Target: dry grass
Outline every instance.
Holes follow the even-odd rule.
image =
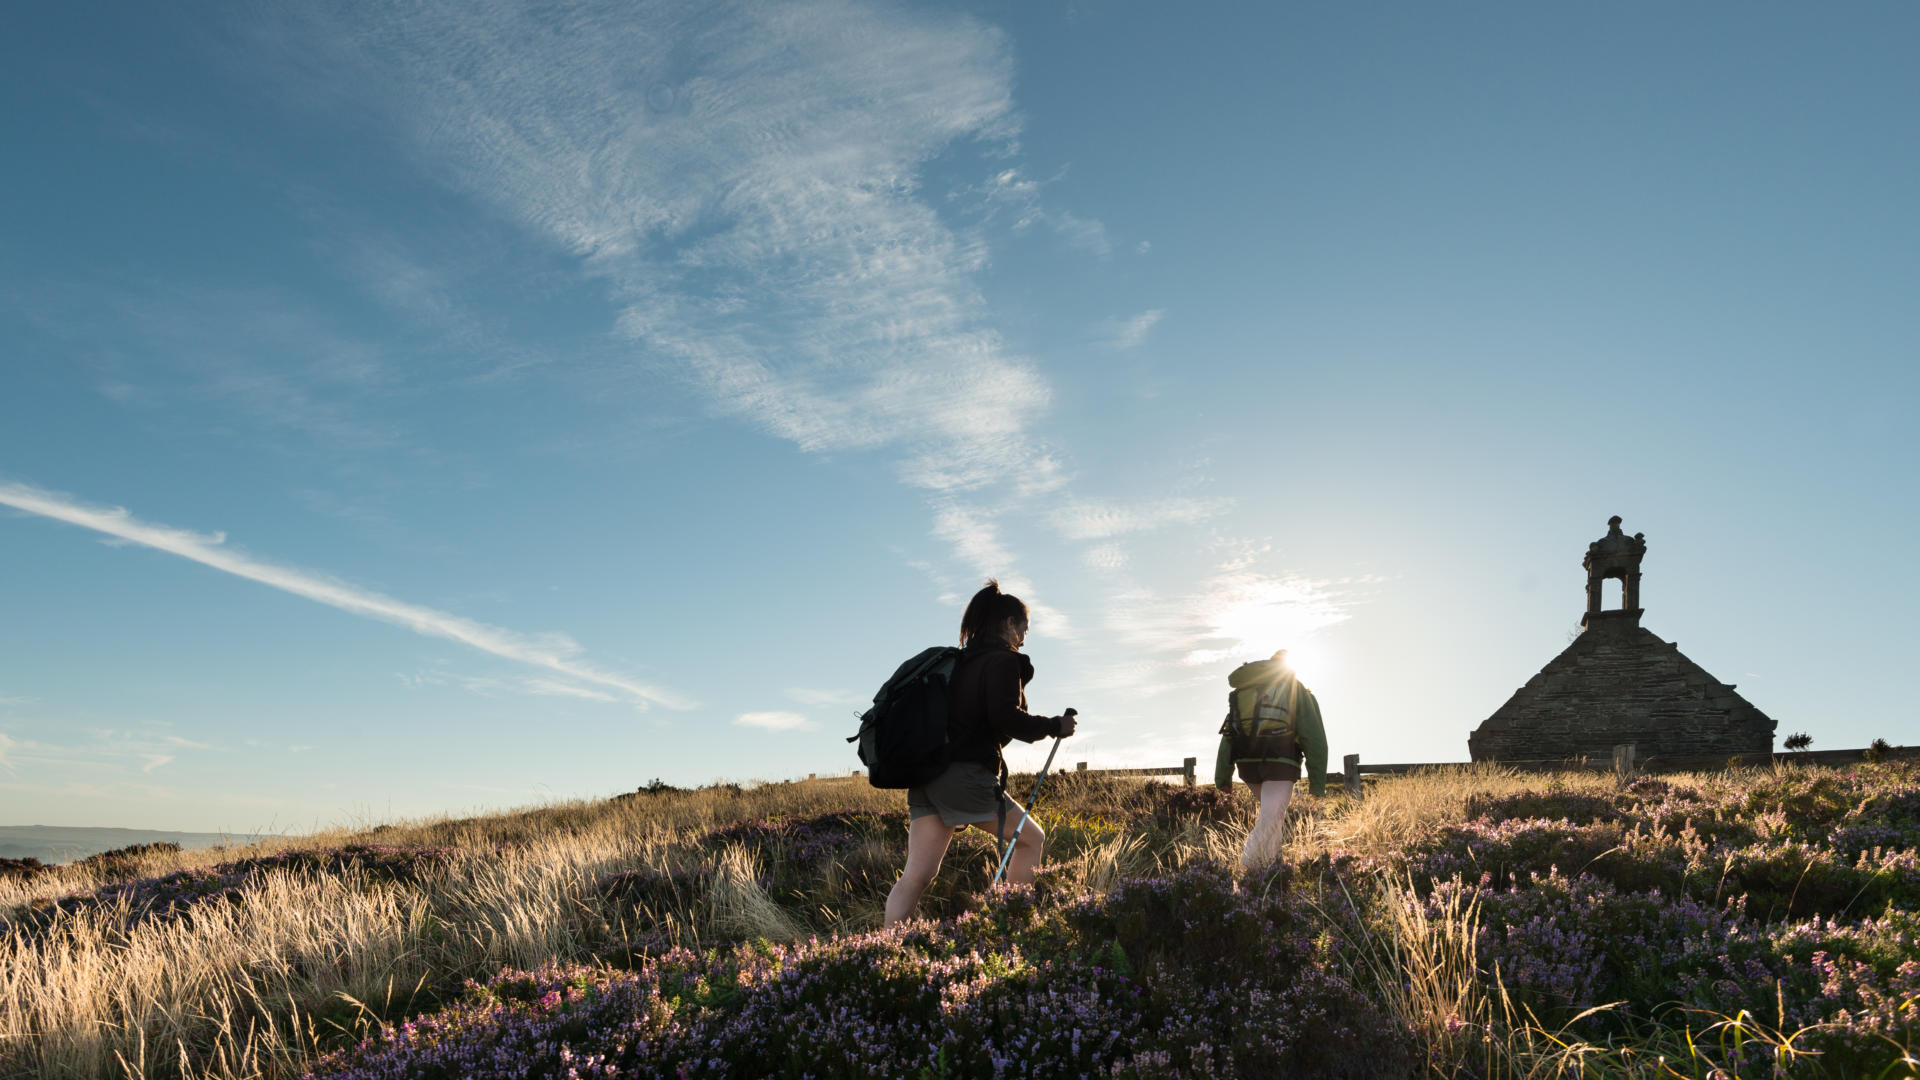
[[[232,904],[207,905],[195,918],[125,925],[126,911],[98,910],[61,918],[44,934],[0,936],[0,1074],[45,1077],[184,1077],[235,1080],[296,1076],[317,1052],[429,1006],[498,968],[604,957],[643,933],[680,941],[762,937],[775,941],[875,926],[902,855],[899,844],[872,838],[828,867],[800,906],[777,904],[756,879],[771,853],[734,845],[713,852],[694,843],[706,831],[741,820],[857,809],[905,818],[903,796],[838,779],[634,796],[608,802],[573,802],[475,819],[414,822],[262,843],[245,849],[150,856],[136,870],[140,878],[286,849],[361,843],[456,848],[446,866],[405,883],[277,870]],[[1369,910],[1386,913],[1356,952],[1355,967],[1392,1011],[1429,1037],[1439,1063],[1476,1057],[1460,1040],[1484,1041],[1485,1075],[1559,1075],[1490,1065],[1552,1057],[1549,1034],[1501,1009],[1502,995],[1476,973],[1471,909],[1430,920],[1400,896],[1398,883],[1381,882]],[[1233,865],[1253,814],[1246,796],[1230,821],[1186,819],[1138,827],[1141,782],[1066,776],[1043,797],[1051,864],[1090,889],[1105,890],[1122,876],[1172,869],[1196,861]],[[1285,851],[1295,864],[1337,852],[1381,854],[1402,850],[1434,825],[1459,818],[1468,798],[1539,786],[1540,779],[1477,766],[1372,781],[1367,799],[1298,797]],[[600,895],[595,885],[614,873],[638,869],[699,874],[700,887],[625,904]],[[27,883],[0,881],[0,912],[108,884],[93,870],[68,869]],[[994,855],[986,839],[959,838],[938,886],[958,895],[984,882]],[[1565,785],[1610,785],[1611,778],[1575,776]]]
[[[1331,805],[1317,800],[1294,814],[1285,848],[1289,861],[1300,862],[1327,851],[1346,851],[1362,855],[1382,855],[1403,850],[1439,823],[1462,820],[1467,801],[1474,797],[1499,796],[1541,786],[1543,778],[1490,763],[1449,767],[1438,766],[1388,778],[1368,778],[1365,799],[1357,803],[1343,797]],[[1609,775],[1581,772],[1554,775],[1553,781],[1572,790],[1611,788],[1618,782]]]

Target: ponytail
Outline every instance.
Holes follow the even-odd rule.
[[[1004,621],[1010,618],[1026,621],[1028,617],[1027,605],[1017,597],[1002,592],[996,579],[989,578],[986,585],[973,596],[963,614],[960,631],[960,644],[964,647],[974,638],[982,634],[996,634]]]

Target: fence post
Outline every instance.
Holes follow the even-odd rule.
[[[817,779],[817,773],[808,773],[807,779],[811,781]]]
[[[1343,761],[1347,790],[1350,795],[1357,799],[1362,797],[1362,781],[1359,769],[1360,759],[1358,754],[1349,754],[1344,756]]]
[[[1618,744],[1613,747],[1613,769],[1616,775],[1624,777],[1629,775],[1635,770],[1636,744]]]
[[[1188,787],[1196,787],[1197,777],[1197,757],[1188,757],[1183,760],[1184,785]]]

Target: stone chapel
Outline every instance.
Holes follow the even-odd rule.
[[[1641,627],[1640,568],[1646,549],[1644,534],[1624,535],[1620,516],[1613,516],[1606,536],[1590,544],[1584,561],[1588,576],[1586,611],[1579,636],[1468,736],[1471,760],[1554,760],[1577,756],[1607,760],[1616,744],[1635,743],[1637,758],[1714,755],[1759,757],[1772,753],[1775,721],[1679,652],[1679,648]],[[1604,609],[1605,581],[1620,580],[1621,607]]]

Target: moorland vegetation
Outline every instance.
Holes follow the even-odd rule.
[[[222,851],[152,850],[0,875],[0,1076],[161,1078],[664,1077],[1912,1077],[1920,996],[1920,763],[1880,762],[1845,768],[1782,766],[1660,777],[1520,773],[1481,765],[1372,780],[1365,799],[1297,797],[1281,870],[1248,874],[1234,864],[1254,811],[1247,794],[1074,773],[1050,780],[1038,813],[1051,841],[1036,885],[987,889],[994,854],[984,836],[961,834],[913,924],[878,929],[905,847],[904,797],[844,779],[676,790],[661,784],[612,800],[551,805],[505,815],[375,826]]]

